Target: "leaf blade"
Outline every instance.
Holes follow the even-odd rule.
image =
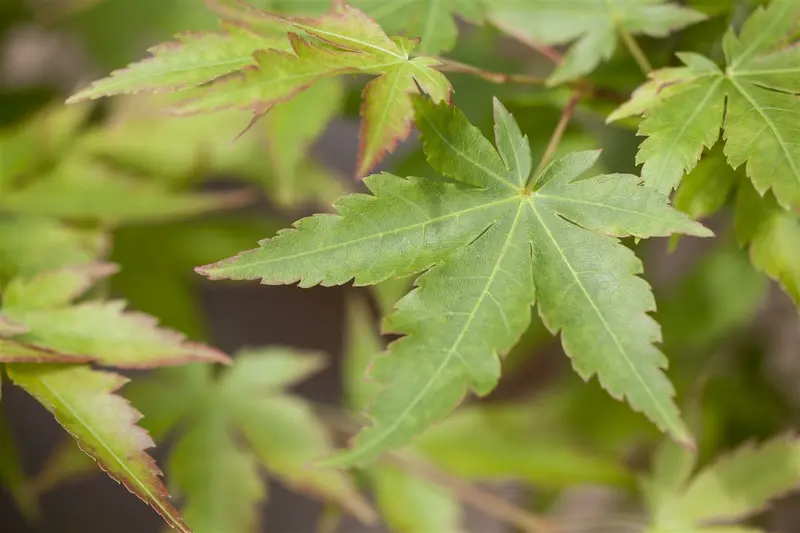
[[[84,451],[93,457],[107,473],[159,513],[172,528],[183,533],[192,533],[169,502],[166,489],[159,478],[160,473],[153,460],[144,450],[153,446],[152,440],[147,433],[136,425],[140,415],[120,397],[112,393],[126,382],[125,378],[115,374],[90,370],[84,367],[67,367],[56,365],[33,365],[9,364],[7,369],[12,380],[32,395],[55,416],[59,423],[73,435]],[[120,441],[116,440],[121,436],[128,436]]]

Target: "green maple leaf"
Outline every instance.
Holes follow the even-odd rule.
[[[761,197],[744,175],[743,169],[735,170],[730,167],[718,143],[681,182],[674,199],[675,206],[695,218],[711,216],[720,210],[731,197],[735,197],[735,229],[740,245],[748,249],[751,263],[754,267],[780,283],[796,304],[800,306],[800,254],[795,244],[800,238],[800,219],[796,213],[782,209],[777,203],[772,192]],[[688,329],[694,329],[688,322],[680,329],[684,338]],[[682,311],[681,315],[686,319],[686,313]],[[734,264],[732,257],[728,265]]]
[[[145,414],[144,423],[158,441],[180,426],[180,432],[167,469],[172,489],[184,498],[183,512],[188,524],[199,533],[227,531],[247,532],[256,530],[259,503],[266,499],[266,488],[258,472],[259,463],[291,487],[336,502],[364,521],[372,518],[371,511],[344,474],[336,471],[310,468],[310,464],[330,452],[330,442],[324,429],[307,404],[299,398],[287,394],[284,389],[320,370],[321,362],[318,356],[278,348],[247,351],[237,355],[233,366],[215,377],[208,366],[197,365],[164,371],[150,380],[139,381],[130,388],[128,396]],[[237,443],[236,434],[242,434],[245,444]]]
[[[30,278],[14,278],[3,292],[2,316],[18,326],[0,334],[6,334],[16,341],[32,345],[41,349],[95,361],[108,366],[131,368],[143,368],[197,361],[228,362],[227,356],[207,346],[188,342],[177,332],[156,327],[156,319],[143,314],[126,311],[124,302],[93,300],[75,303],[93,284],[116,270],[112,265],[93,264],[83,267],[68,268],[42,273]]]
[[[488,19],[503,31],[524,42],[530,41],[537,45],[560,45],[574,43],[547,82],[553,85],[576,79],[593,71],[602,61],[610,59],[616,50],[619,37],[630,39],[632,34],[642,34],[654,37],[666,37],[669,33],[706,19],[702,13],[662,0],[489,0]]]
[[[540,173],[534,175],[530,150],[515,121],[499,103],[495,105],[497,150],[458,110],[421,98],[416,99],[417,118],[428,160],[436,170],[457,183],[381,174],[364,180],[372,195],[352,195],[336,201],[337,215],[315,215],[261,243],[261,247],[197,270],[211,279],[261,279],[265,284],[335,285],[354,280],[357,285],[375,284],[393,276],[402,277],[427,271],[386,320],[385,330],[404,334],[374,366],[374,377],[385,386],[369,410],[375,424],[357,437],[353,451],[335,463],[367,462],[383,450],[403,445],[432,422],[448,414],[470,389],[484,396],[493,389],[500,375],[500,354],[507,352],[529,326],[531,306],[538,300],[540,314],[553,334],[561,330],[563,344],[577,371],[585,380],[595,375],[614,398],[623,398],[683,443],[692,441],[671,398],[674,390],[661,370],[668,362],[652,344],[660,340],[659,326],[646,313],[655,309],[650,287],[639,277],[641,262],[615,238],[662,236],[677,232],[708,236],[711,232],[670,207],[665,196],[641,184],[637,176],[613,175],[577,180],[599,158],[599,151],[574,153],[551,163]]]
[[[720,128],[724,127],[725,153],[731,166],[736,168],[746,163],[746,172],[760,195],[771,189],[784,209],[800,206],[800,137],[792,109],[797,105],[800,88],[800,52],[797,46],[785,47],[787,39],[792,36],[800,16],[800,6],[793,0],[776,0],[766,9],[759,6],[737,35],[730,29],[722,42],[727,64],[724,71],[705,57],[692,53],[677,54],[685,66],[653,72],[651,80],[635,93],[632,99],[609,117],[609,121],[637,114],[645,114],[638,133],[647,137],[640,147],[636,162],[643,164],[642,175],[647,183],[667,193],[678,185],[684,173],[695,167],[704,147],[712,147],[719,137]]]
[[[228,193],[198,193],[173,191],[155,182],[138,179],[83,157],[75,157],[62,162],[57,168],[26,185],[6,192],[0,199],[0,211],[39,217],[50,217],[77,220],[98,220],[112,224],[146,222],[166,220],[235,207],[247,202],[248,196],[239,191]]]
[[[32,275],[43,271],[69,266],[77,266],[89,264],[97,260],[107,245],[105,235],[96,230],[73,227],[49,218],[27,217],[0,217],[0,276]]]
[[[800,240],[800,215],[781,209],[772,195],[768,194],[765,198],[761,198],[753,187],[747,181],[740,184],[737,196],[735,226],[737,236],[741,244],[749,247],[750,259],[755,268],[779,282],[797,306],[800,306],[800,249],[797,245]]]
[[[453,16],[458,15],[472,22],[480,22],[485,11],[484,0],[412,0],[388,2],[384,0],[356,0],[351,3],[379,22],[387,31],[399,33],[420,40],[419,53],[434,55],[452,49],[459,34]]]
[[[692,476],[696,458],[685,450],[678,450],[671,444],[661,447],[655,458],[655,468],[653,474],[644,480],[643,485],[653,517],[652,533],[666,533],[674,531],[690,531],[694,533],[757,533],[761,530],[735,526],[706,526],[705,524],[731,524],[749,517],[761,511],[773,500],[795,489],[800,481],[800,443],[793,436],[781,436],[759,446],[745,445],[727,456],[718,459]]]
[[[176,42],[161,44],[150,49],[150,58],[111,73],[109,77],[95,82],[89,87],[69,99],[67,103],[119,94],[130,94],[145,90],[164,91],[183,89],[199,86],[226,74],[237,71],[254,64],[253,53],[257,50],[288,48],[288,42],[284,35],[265,36],[250,30],[247,26],[224,21],[222,32],[198,32],[179,34]]]
[[[171,506],[166,490],[159,477],[160,472],[152,459],[144,450],[154,445],[148,433],[135,424],[141,416],[122,398],[112,393],[127,381],[124,377],[112,373],[95,371],[83,366],[47,364],[15,364],[5,365],[11,380],[39,401],[75,439],[84,452],[94,458],[105,472],[156,510],[173,529],[185,533],[191,533],[176,510]]]
[[[419,41],[418,51],[423,54],[435,55],[452,49],[458,36],[458,28],[453,17],[457,16],[474,23],[481,22],[485,11],[484,0],[352,0],[346,3],[360,10],[378,23],[388,32],[409,37]],[[260,7],[283,12],[306,15],[320,15],[330,8],[331,4],[330,0],[304,0],[300,2],[266,2],[266,8],[263,2],[258,2]],[[217,7],[217,12],[231,14],[236,11],[230,8],[221,10]],[[253,17],[236,17],[242,21],[253,22]]]
[[[178,108],[183,113],[205,112],[231,108],[252,110],[256,119],[276,104],[288,100],[323,79],[344,74],[365,74],[377,76],[365,89],[362,111],[361,149],[358,156],[357,173],[364,175],[401,141],[409,137],[413,115],[410,94],[417,92],[417,83],[436,100],[448,100],[452,89],[448,80],[432,67],[439,63],[428,57],[410,57],[414,45],[407,39],[389,37],[376,22],[354,7],[338,6],[334,11],[316,18],[276,15],[260,12],[253,7],[227,5],[222,11],[223,16],[234,20],[237,28],[248,27],[247,36],[229,32],[222,36],[213,34],[184,38],[180,44],[157,48],[154,57],[128,67],[74,95],[69,102],[146,89],[153,90],[190,89]],[[272,46],[255,38],[262,32],[259,20],[269,26],[268,36],[274,36],[274,28],[281,28],[286,46]],[[236,52],[221,62],[215,55],[224,53],[230,48]],[[212,45],[221,40],[229,44],[225,47]]]

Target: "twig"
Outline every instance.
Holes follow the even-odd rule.
[[[536,40],[526,33],[519,30],[498,20],[492,19],[492,24],[506,34],[510,36],[533,49],[551,61],[556,64],[560,64],[563,59],[562,55],[554,48],[543,44]]]
[[[437,60],[440,64],[434,67],[440,71],[470,74],[492,83],[498,84],[513,83],[528,85],[545,86],[548,78],[529,75],[498,73],[447,58],[439,56]],[[581,91],[584,95],[594,97],[616,103],[622,103],[628,100],[628,95],[618,93],[611,89],[596,86],[587,80],[583,79],[566,82],[562,85]]]
[[[618,23],[617,28],[626,46],[643,73],[647,76],[652,69],[652,67],[644,52],[639,45],[631,33],[622,25]]]
[[[562,113],[558,123],[552,135],[546,150],[536,170],[531,176],[536,176],[549,164],[560,144],[561,140],[570,120],[573,115],[577,105],[583,96],[582,91],[576,91],[567,104]]]
[[[549,522],[534,515],[492,494],[477,488],[471,484],[444,472],[423,461],[414,459],[398,453],[389,453],[386,460],[404,471],[439,486],[451,489],[461,501],[466,503],[492,517],[531,533],[556,533],[555,526]]]
[[[470,74],[474,75],[495,84],[514,83],[536,85],[545,85],[546,78],[536,76],[500,73],[488,71],[475,66],[459,62],[448,58],[440,57],[435,58],[442,64],[438,66],[438,70],[445,72],[454,72]]]

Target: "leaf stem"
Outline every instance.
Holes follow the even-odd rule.
[[[533,49],[557,65],[561,63],[563,59],[562,55],[555,48],[545,45],[534,39],[526,33],[522,32],[511,26],[503,23],[497,20],[491,20],[492,24],[503,32],[524,44]]]
[[[584,95],[582,91],[576,91],[571,98],[562,112],[560,119],[552,135],[545,152],[536,170],[532,175],[532,178],[536,176],[549,164],[558,148],[571,118],[575,111],[577,105]]]
[[[398,453],[387,454],[387,461],[407,472],[419,478],[453,491],[461,501],[468,504],[489,516],[516,527],[524,531],[532,533],[555,533],[555,526],[548,521],[538,517],[497,496],[482,490],[459,478],[446,473],[421,460],[414,459]]]
[[[626,46],[643,73],[647,76],[652,69],[652,67],[644,52],[634,37],[621,23],[617,28]]]
[[[500,73],[491,71],[444,57],[439,56],[434,58],[441,63],[433,68],[443,72],[453,72],[473,75],[491,83],[499,84],[510,83],[516,83],[526,85],[545,86],[548,78],[529,75]],[[564,83],[563,85],[582,91],[584,95],[590,96],[616,103],[623,103],[629,99],[629,95],[618,93],[611,89],[595,86],[585,78]]]
[[[434,58],[441,63],[437,69],[443,72],[453,72],[471,74],[495,84],[514,83],[536,85],[544,85],[547,79],[543,77],[517,74],[507,74],[488,71],[478,67],[447,58],[441,57]]]

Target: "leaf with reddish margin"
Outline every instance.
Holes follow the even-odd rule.
[[[416,58],[399,64],[367,84],[363,93],[363,103],[361,109],[362,122],[360,133],[360,144],[357,167],[357,176],[364,176],[372,169],[389,153],[393,152],[399,142],[407,139],[411,132],[414,115],[414,110],[410,95],[418,92],[420,86],[435,102],[450,101],[452,87],[444,75],[430,67],[440,62],[429,58]]]
[[[180,95],[173,107],[174,112],[183,115],[235,108],[253,111],[253,119],[245,132],[275,105],[290,99],[321,80],[345,74],[365,74],[378,77],[364,91],[362,135],[357,165],[358,176],[365,176],[400,142],[409,136],[414,115],[409,96],[420,87],[436,102],[449,101],[452,88],[445,76],[432,68],[439,63],[432,57],[409,58],[417,43],[401,37],[389,37],[377,22],[361,11],[336,1],[331,11],[316,18],[279,15],[265,12],[236,0],[214,0],[210,7],[235,27],[244,27],[272,38],[278,32],[291,49],[284,47],[251,48],[252,57],[242,58],[234,54],[239,66],[212,77],[219,67],[204,58],[185,73],[167,69],[163,78],[149,77],[159,81],[152,86],[139,84],[136,76],[130,75],[153,67],[146,59],[127,70],[95,83],[99,90],[89,89],[73,97],[70,101],[120,92],[120,83],[132,91],[147,90],[156,92],[189,89]],[[177,57],[190,52],[188,43],[154,49],[157,57],[150,60],[157,66],[171,68]],[[230,43],[226,35],[204,34],[201,41]],[[199,35],[189,34],[182,41],[201,40]],[[176,86],[174,75],[180,82]]]
[[[188,32],[177,35],[177,41],[161,44],[150,48],[151,57],[111,73],[109,77],[99,80],[68,99],[67,104],[118,94],[130,94],[146,90],[160,92],[195,87],[229,73],[238,71],[254,63],[253,53],[257,50],[279,49],[286,48],[288,44],[284,35],[267,38],[255,33],[243,24],[232,22],[223,22],[223,31],[219,33],[209,32]]]
[[[226,355],[208,346],[184,341],[185,337],[178,332],[157,327],[157,320],[151,316],[125,310],[125,301],[91,301],[75,304],[71,301],[79,297],[97,281],[115,271],[114,265],[93,264],[85,268],[72,268],[43,273],[31,278],[15,278],[9,284],[4,294],[3,315],[20,326],[11,328],[12,336],[16,331],[15,340],[63,354],[76,354],[104,365],[128,368],[146,368],[197,361],[227,363],[229,359]]]
[[[11,379],[40,402],[76,440],[83,451],[95,459],[103,470],[111,477],[122,484],[158,512],[172,528],[182,533],[192,533],[170,502],[167,491],[159,477],[161,473],[153,460],[145,451],[154,445],[148,433],[136,425],[141,416],[127,401],[113,393],[128,380],[117,374],[92,370],[83,366],[10,364],[6,367]]]

